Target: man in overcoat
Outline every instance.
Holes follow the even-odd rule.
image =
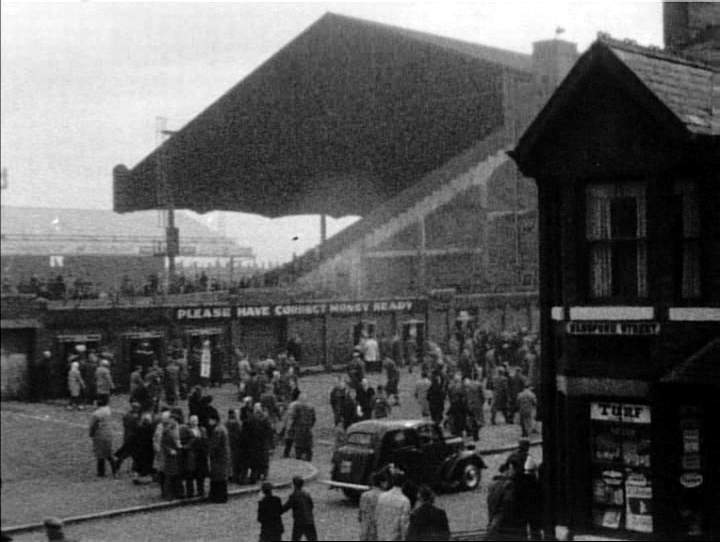
[[[261,529],[259,542],[275,542],[281,540],[284,529],[282,518],[282,503],[280,498],[272,494],[273,485],[269,482],[263,482],[261,488],[264,497],[259,501],[258,506],[257,520],[261,525]]]
[[[448,518],[446,512],[442,509],[434,506],[434,495],[431,489],[427,486],[423,484],[418,491],[419,502],[418,506],[410,513],[409,525],[406,540],[411,541],[445,541],[450,540],[450,532]]]
[[[228,434],[224,424],[220,423],[219,416],[216,410],[209,414],[208,422],[208,426],[210,430],[208,450],[209,466],[210,488],[208,497],[212,502],[219,503],[225,503],[228,499],[227,487],[228,477],[230,470],[230,451]]]
[[[464,382],[465,400],[467,409],[468,423],[468,430],[475,442],[479,441],[479,433],[484,424],[484,391],[481,383],[475,379],[466,378]]]
[[[316,413],[314,407],[308,404],[306,394],[301,393],[294,409],[291,414],[290,425],[294,438],[294,442],[296,453],[296,458],[308,461],[312,461],[313,449],[313,437],[312,430],[316,421]]]
[[[111,411],[106,399],[98,399],[98,407],[91,415],[89,430],[89,435],[93,442],[93,451],[96,459],[97,473],[97,477],[104,477],[106,472],[105,467],[106,460],[110,464],[113,475],[116,469],[112,451],[113,446],[112,441],[112,429],[111,425],[112,415]]]

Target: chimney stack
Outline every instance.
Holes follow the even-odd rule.
[[[680,53],[711,64],[715,66],[720,66],[720,2],[663,2],[663,27],[665,48],[672,52]]]

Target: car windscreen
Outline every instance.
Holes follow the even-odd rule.
[[[363,447],[370,448],[372,444],[372,433],[360,432],[353,432],[348,435],[347,440],[347,444]]]

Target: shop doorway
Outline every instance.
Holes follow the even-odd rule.
[[[185,347],[188,370],[189,385],[194,386],[199,384],[205,386],[220,386],[229,374],[229,361],[226,355],[227,347],[224,330],[220,328],[194,328],[185,331]]]
[[[164,334],[158,331],[142,331],[140,332],[128,332],[121,335],[121,373],[119,381],[126,389],[129,384],[129,376],[136,366],[141,366],[145,375],[152,365],[155,359],[164,367],[165,353],[166,348]]]

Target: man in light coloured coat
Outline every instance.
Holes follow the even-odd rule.
[[[116,467],[112,454],[113,444],[112,445],[113,436],[111,424],[112,414],[109,406],[104,398],[98,398],[98,408],[92,413],[90,422],[89,435],[93,442],[93,451],[96,458],[97,466],[97,477],[105,477],[105,464],[106,460],[110,464],[113,475],[115,475]]]
[[[535,419],[537,404],[537,397],[526,382],[524,388],[516,397],[516,403],[518,408],[521,428],[523,437],[529,437],[531,433],[535,431]]]
[[[409,518],[411,507],[410,501],[404,494],[401,489],[405,481],[405,476],[402,472],[394,471],[390,477],[391,489],[379,495],[376,509],[377,531],[377,540],[390,541],[401,541],[406,539],[409,523]]]
[[[382,473],[374,473],[372,477],[372,488],[362,493],[359,503],[358,519],[360,524],[360,528],[359,541],[374,541],[378,540],[377,527],[377,505],[379,497],[385,490],[387,479]]]
[[[114,384],[110,370],[110,365],[108,359],[102,359],[99,366],[95,371],[95,385],[98,404],[103,400],[109,402],[110,395],[114,389]]]

